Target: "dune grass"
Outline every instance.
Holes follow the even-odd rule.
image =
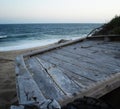
[[[107,35],[111,34],[120,35],[120,16],[115,16],[111,21],[103,25],[102,24],[102,29],[101,29],[93,34],[94,35]]]

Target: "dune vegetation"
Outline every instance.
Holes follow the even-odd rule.
[[[93,36],[96,35],[120,35],[120,16],[115,16],[111,21],[103,25],[102,25],[100,29],[94,33],[93,32]]]

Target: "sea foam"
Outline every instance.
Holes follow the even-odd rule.
[[[52,39],[38,40],[29,40],[21,41],[12,43],[7,43],[5,44],[4,42],[4,44],[0,46],[0,51],[10,51],[19,50],[31,48],[45,46],[49,44],[53,44],[58,42],[58,41],[62,39],[60,38],[56,39]],[[74,38],[65,38],[65,40],[73,40],[78,39],[83,37],[76,37]],[[8,44],[9,46],[6,45]]]
[[[7,35],[0,35],[0,39],[7,38]]]

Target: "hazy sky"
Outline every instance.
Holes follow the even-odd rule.
[[[36,22],[43,23],[58,23],[56,22],[63,23],[70,23],[68,22],[75,23],[89,23],[93,22],[95,23],[100,22],[102,23],[107,22],[116,15],[120,15],[120,0],[0,0],[0,23],[38,23]]]

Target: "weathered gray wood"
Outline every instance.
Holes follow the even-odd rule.
[[[91,81],[91,80],[87,79],[77,74],[71,72],[62,68],[62,67],[57,66],[56,64],[53,64],[53,63],[43,60],[43,59],[39,58],[40,60],[44,61],[46,63],[52,64],[52,66],[53,66],[63,72],[62,73],[66,74],[72,81],[76,81],[79,82],[79,84],[81,84],[81,87],[84,87],[84,88],[87,87],[95,82]],[[38,56],[39,57],[39,56]],[[49,68],[49,67],[48,67]],[[80,86],[80,85],[79,86]]]
[[[73,73],[58,66],[57,65],[58,69],[59,69],[64,73],[73,81],[82,88],[83,91],[85,89],[83,88],[87,88],[94,83],[94,82],[88,79],[77,74]]]
[[[101,47],[110,49],[111,47],[111,50],[117,51],[115,50],[120,51],[119,47],[120,45],[120,44],[118,45],[117,43],[116,47],[113,41],[110,45],[107,41],[107,43],[102,41],[97,40],[99,41],[95,41],[89,40],[91,41],[87,40],[89,41],[83,41],[82,43],[78,43],[74,44],[74,47],[86,48],[97,47]],[[112,43],[113,43],[113,44],[112,45]]]
[[[20,70],[16,70],[17,72],[17,78],[16,76],[17,80],[17,87],[18,93],[17,91],[19,103],[22,104],[27,103],[29,101],[36,101],[43,102],[45,99],[38,87],[37,85],[30,74],[26,68],[25,64],[24,63],[23,57],[22,56],[18,57],[17,58],[17,66],[15,66],[20,68],[16,68]]]
[[[94,53],[98,53],[97,52],[101,55],[102,53],[102,55],[106,55],[110,57],[111,58],[118,59],[120,55],[120,51],[112,50],[110,50],[106,48],[104,49],[105,48],[101,48],[98,46],[96,47],[87,48],[90,50]],[[119,63],[119,61],[117,59],[116,61]]]
[[[100,43],[98,42],[97,44],[95,44],[94,43],[91,45],[86,44],[86,43],[89,43],[89,41],[85,43],[85,40],[84,43],[79,43],[75,45],[79,46],[80,48],[87,48],[87,49],[91,49],[92,50],[93,47],[100,48],[97,50],[102,49],[102,50],[110,51],[114,53],[114,52],[120,52],[119,48],[120,48],[120,44],[116,44],[118,42],[114,43],[114,42],[111,42],[111,44],[109,44],[110,42],[108,42],[106,43],[106,42],[102,42]],[[108,49],[112,47],[112,49]],[[94,42],[94,41],[93,42]],[[115,44],[116,44],[116,45]]]
[[[11,106],[10,109],[24,109],[24,107],[22,106]]]
[[[94,81],[96,81],[100,80],[100,79],[99,75],[93,73],[88,70],[87,72],[85,71],[81,68],[77,66],[64,61],[59,59],[54,56],[54,57],[51,55],[43,55],[39,57],[47,61],[57,65],[64,68],[65,69],[74,73],[76,73],[80,75],[85,77]]]
[[[101,40],[95,40],[97,41],[91,40],[88,40],[84,41],[80,43],[79,42],[73,45],[76,47],[81,46],[79,47],[87,48],[91,47],[102,44],[104,42]]]
[[[88,49],[84,49],[78,48],[77,50],[80,52],[84,52],[84,51],[88,52],[88,54],[86,53],[88,55],[97,59],[101,59],[104,63],[104,61],[116,66],[120,66],[120,61],[115,58],[113,58],[115,57],[109,54],[110,53],[107,54],[106,52],[107,52],[107,48],[106,51],[103,50],[101,49],[100,51],[99,47],[97,48],[96,46],[96,48],[96,50],[95,50],[91,49],[94,48],[95,48],[95,47],[91,47],[90,51],[88,47]],[[116,53],[116,52],[113,52],[113,55]],[[119,55],[120,52],[117,52]],[[98,50],[98,51],[99,52],[95,51]],[[104,52],[103,53],[103,51],[104,51]]]
[[[60,54],[52,53],[51,55],[56,58],[63,61],[63,62],[67,62],[78,67],[79,67],[80,70],[86,72],[87,72],[91,75],[95,75],[95,77],[101,79],[101,78],[105,78],[108,74],[107,74],[104,72],[102,72],[96,69],[95,68],[93,65],[83,62],[79,61],[76,59],[70,58],[69,56],[65,56]]]
[[[32,58],[30,58],[26,63],[28,67],[28,68],[37,84],[39,88],[42,92],[45,97],[51,99],[52,99],[56,98],[56,100],[60,100],[64,98],[64,92],[61,90],[59,88],[54,82],[48,74],[46,70],[36,59]]]
[[[39,50],[31,52],[30,52],[23,54],[24,57],[29,56],[36,55],[40,53],[42,53],[53,50],[57,48],[58,48],[70,45],[75,43],[84,41],[85,40],[89,40],[93,39],[91,40],[97,39],[97,40],[93,42],[96,42],[98,39],[100,42],[99,37],[102,38],[106,37],[102,35],[100,35],[102,36],[99,36],[95,37],[97,36],[93,37],[85,37],[78,39],[70,41],[57,45],[53,45],[50,47],[49,47]],[[111,38],[112,37],[117,39],[118,38],[120,37],[114,35],[114,37],[110,35],[111,36],[108,35],[106,36]]]
[[[118,47],[111,46],[106,44],[102,45],[102,44],[98,46],[100,48],[112,50],[116,51],[120,51],[120,48]]]
[[[96,63],[94,64],[99,63],[99,65],[102,65],[104,62],[104,66],[108,66],[108,68],[112,67],[116,69],[119,69],[119,65],[120,63],[117,59],[111,58],[111,57],[104,54],[99,53],[95,52],[97,53],[91,53],[91,51],[87,49],[83,49],[79,48],[74,49],[74,46],[71,46],[62,48],[64,50],[71,53],[80,55],[80,56],[84,58],[85,56],[87,60],[89,60],[93,59],[94,60],[93,63],[95,62]]]
[[[115,64],[119,65],[120,63],[120,61],[116,59],[110,55],[105,53],[104,51],[103,53],[104,49],[100,49],[96,47],[98,46],[93,47],[83,48],[81,48],[80,44],[76,44],[73,46],[71,46],[63,48],[64,49],[75,53],[79,53],[78,54],[83,56],[84,58],[85,56],[89,58],[93,59],[97,58],[95,59],[99,59],[99,56],[103,62],[106,61],[109,63],[111,63],[112,66],[113,64],[117,65]],[[77,49],[74,49],[75,48]]]
[[[113,76],[109,77],[107,77],[104,81],[100,81],[93,86],[92,86],[87,90],[82,93],[81,92],[78,96],[71,99],[69,99],[63,102],[62,105],[64,105],[75,100],[75,99],[80,98],[84,96],[89,96],[97,98],[99,98],[109,92],[110,92],[115,89],[119,87],[120,85],[120,73],[115,74]]]
[[[88,48],[88,50],[90,50],[94,52],[97,51],[95,52],[100,51],[105,51],[103,53],[109,52],[110,53],[114,55],[115,54],[120,52],[119,50],[112,50],[105,48],[103,48],[99,46],[95,46],[95,47]]]
[[[86,46],[86,44],[85,43],[79,43],[79,44],[76,44],[76,47],[84,49],[84,48],[90,50],[89,52],[98,52],[99,51],[100,52],[101,51],[103,54],[106,54],[107,56],[113,55],[114,56],[115,54],[119,54],[120,53],[120,50],[118,50],[120,48],[120,44],[119,45],[117,45],[117,48],[115,46],[112,46],[112,44],[111,45],[109,45],[103,42],[103,43],[99,43],[95,45],[93,44],[92,46]],[[112,49],[109,49],[109,47],[112,47]],[[86,48],[86,47],[88,47]],[[96,49],[94,50],[94,49]],[[107,52],[109,52],[107,53]],[[110,53],[108,54],[108,53]]]
[[[106,45],[111,46],[117,48],[119,48],[120,44],[120,43],[115,41],[116,42],[109,42],[105,43]]]
[[[97,71],[98,70],[101,72],[105,73],[106,71],[106,73],[109,72],[110,74],[110,69],[112,73],[116,71],[114,68],[112,68],[115,66],[117,65],[119,66],[116,68],[117,67],[114,67],[117,69],[119,67],[120,61],[119,60],[112,60],[112,61],[111,65],[110,66],[108,61],[108,60],[105,59],[106,60],[102,62],[102,60],[98,60],[102,58],[102,57],[96,56],[96,58],[98,57],[98,59],[94,59],[95,58],[91,59],[86,57],[84,57],[80,55],[82,53],[80,52],[79,54],[74,51],[69,49],[69,50],[64,48],[62,49],[54,51],[56,50],[52,51],[54,52],[58,52],[57,53],[64,55],[68,57],[72,57],[71,58],[79,61],[81,63],[79,64],[86,63],[92,68]],[[98,52],[98,55],[102,56],[101,55],[102,55],[100,52],[100,54]],[[109,57],[109,61],[111,58],[112,57]],[[113,65],[113,67],[112,67],[109,67],[112,65]],[[90,52],[88,50],[89,54],[91,51],[92,54],[91,50]],[[93,55],[94,57],[94,53],[93,51]],[[104,64],[103,66],[103,62],[105,62]],[[104,55],[103,56],[103,57],[104,59]],[[106,58],[108,59],[108,57]],[[115,62],[117,61],[117,63]],[[104,67],[105,66],[107,67]]]
[[[113,56],[119,55],[119,49],[120,48],[114,49],[115,47],[119,47],[119,43],[118,42],[116,46],[116,43],[108,42],[103,41],[104,37],[97,38],[93,37],[95,38],[89,38],[85,41],[81,40],[81,39],[75,41],[71,41],[64,44],[57,45],[44,49],[30,53],[24,54],[24,60],[22,55],[17,60],[17,65],[16,69],[18,94],[19,99],[19,103],[25,103],[29,101],[43,101],[47,99],[45,98],[52,98],[57,100],[60,101],[60,104],[63,105],[77,98],[84,96],[100,97],[114,89],[120,86],[120,60],[119,56],[116,58]],[[67,92],[73,95],[77,93],[77,96],[72,97],[68,97],[69,94],[65,94]],[[68,84],[68,90],[66,86],[64,85]],[[108,53],[104,53],[107,49]],[[82,43],[77,43],[81,41],[83,41]],[[64,77],[62,78],[57,78],[59,77]],[[72,89],[70,91],[70,88],[74,88]],[[99,49],[99,51],[96,50]],[[57,49],[59,50],[54,50]],[[47,52],[49,53],[44,53]],[[25,64],[24,62],[25,59]]]
[[[86,63],[86,59],[78,55],[65,51],[64,52],[61,48],[60,50],[53,51],[59,55],[62,55],[68,57],[66,58],[71,58],[68,60],[71,60],[71,62],[77,61],[74,63],[78,64],[76,65],[86,69],[93,70],[91,71],[101,73],[102,76],[102,72],[104,76],[106,72],[108,74],[109,73],[110,75],[110,70],[105,68],[103,69],[104,68],[99,66],[99,68],[96,64],[92,64],[88,63],[88,60]],[[91,60],[91,62],[93,61],[95,60]]]
[[[36,59],[41,63],[39,64],[43,64],[41,65],[46,69],[50,76],[61,90],[68,96],[73,96],[79,92],[80,92],[80,90],[81,88],[67,77],[63,72],[54,65],[47,62],[41,59],[36,57]]]
[[[111,50],[114,50],[115,51],[115,50],[118,50],[119,51],[120,49],[119,49],[120,43],[117,42],[104,42],[104,41],[99,41],[99,40],[94,41],[94,40],[83,41],[85,42],[79,43],[77,44],[78,46],[80,45],[81,46],[81,48],[90,48],[90,47],[96,47],[97,46],[97,47],[109,48],[110,49],[111,48]],[[79,44],[79,45],[78,44]]]

